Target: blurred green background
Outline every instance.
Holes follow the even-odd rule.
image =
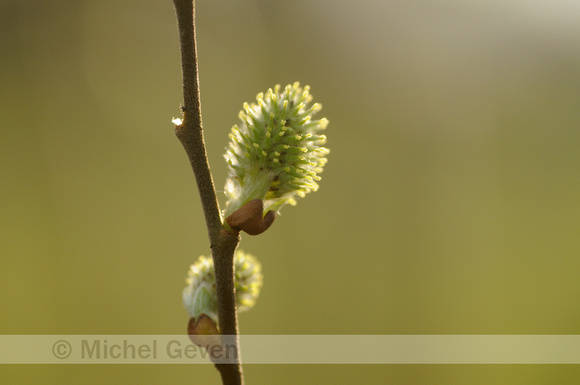
[[[318,191],[284,210],[271,229],[260,237],[243,236],[241,248],[259,257],[266,281],[256,308],[240,316],[241,331],[246,334],[580,334],[580,25],[580,3],[575,0],[539,1],[378,0],[202,1],[198,1],[197,20],[203,117],[207,147],[217,190],[223,190],[226,168],[222,155],[241,104],[277,83],[307,83],[330,123],[327,133],[331,154]],[[180,300],[188,265],[210,250],[193,174],[171,124],[182,99],[178,38],[172,2],[153,0],[46,1],[0,0],[0,305],[0,334],[183,334],[188,320]],[[246,384],[576,384],[580,379],[579,366],[487,366],[387,365],[383,366],[245,365]],[[189,366],[43,366],[0,366],[2,384],[91,384],[219,384],[219,376],[211,365]]]

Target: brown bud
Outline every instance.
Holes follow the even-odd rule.
[[[230,215],[226,220],[226,221],[231,228],[238,231],[242,230],[251,235],[257,235],[262,233],[268,229],[274,221],[276,216],[276,212],[269,210],[264,217],[263,214],[264,205],[262,200],[258,199],[255,199],[250,201]]]
[[[221,342],[221,337],[217,328],[213,320],[205,314],[201,314],[196,321],[195,317],[190,318],[188,325],[188,334],[191,341],[197,346],[205,348],[209,354],[212,361],[218,361],[223,355],[224,351]]]

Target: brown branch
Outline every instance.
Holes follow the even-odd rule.
[[[175,133],[182,144],[187,154],[195,176],[208,231],[216,277],[218,305],[219,328],[222,335],[238,335],[234,280],[234,253],[239,242],[239,235],[225,230],[222,224],[219,206],[207,157],[203,135],[201,112],[194,18],[195,14],[194,0],[173,0],[177,16],[180,39],[183,81],[183,91],[184,101],[182,109],[183,113],[182,123],[176,125]],[[221,375],[224,385],[240,385],[244,383],[238,354],[237,364],[222,364],[216,365]],[[238,351],[239,342],[236,336],[236,349]]]
[[[187,153],[195,175],[211,241],[212,235],[218,234],[222,227],[218,203],[206,153],[203,135],[200,100],[194,21],[194,6],[192,0],[174,0],[180,37],[183,81],[183,90],[184,102],[182,107],[183,113],[183,123],[177,127],[175,132],[185,149]]]

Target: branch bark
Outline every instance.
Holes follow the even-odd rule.
[[[218,303],[219,330],[222,335],[236,335],[237,364],[217,364],[224,385],[243,385],[243,379],[239,357],[239,347],[234,279],[234,254],[239,242],[239,235],[228,231],[223,228],[218,202],[206,152],[202,126],[195,31],[195,0],[173,0],[177,17],[180,40],[183,83],[183,92],[184,102],[182,108],[183,114],[182,123],[176,126],[175,133],[182,144],[187,154],[195,176],[207,227],[215,269]]]

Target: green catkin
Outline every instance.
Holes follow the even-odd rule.
[[[186,281],[186,286],[183,291],[183,302],[188,314],[192,317],[198,318],[202,314],[209,316],[218,325],[216,284],[215,277],[213,259],[202,255],[198,259],[189,269]],[[250,254],[238,249],[235,254],[234,259],[235,275],[234,279],[236,295],[236,304],[238,312],[242,312],[248,310],[255,305],[261,289],[263,281],[263,277],[260,264],[256,258]]]
[[[329,125],[326,118],[313,120],[313,115],[321,110],[321,105],[317,103],[311,104],[312,98],[306,85],[303,89],[297,82],[282,89],[278,85],[264,93],[257,94],[257,103],[244,103],[243,110],[239,112],[240,124],[233,126],[225,156],[229,170],[225,188],[227,200],[224,216],[225,218],[253,199],[260,199],[264,201],[264,214],[270,210],[277,211],[286,203],[295,205],[297,196],[304,197],[307,193],[318,190],[319,175],[327,161],[328,149],[322,146],[326,143],[326,136],[319,133]]]

